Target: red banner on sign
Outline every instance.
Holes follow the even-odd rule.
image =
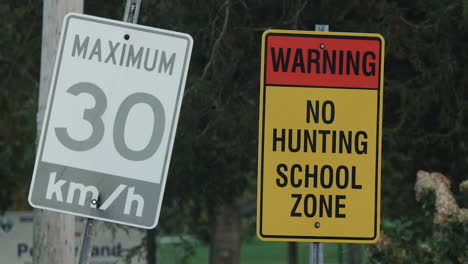
[[[379,84],[381,49],[381,39],[374,37],[335,36],[319,35],[301,36],[274,34],[269,34],[266,39],[265,85],[305,86],[332,87],[378,89]]]

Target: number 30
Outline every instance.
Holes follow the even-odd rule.
[[[164,109],[159,99],[148,93],[134,93],[125,98],[118,109],[114,123],[113,132],[113,139],[115,148],[120,155],[128,160],[137,161],[145,160],[151,157],[157,150],[161,143],[165,127],[165,114]],[[85,109],[83,115],[83,119],[89,122],[92,127],[92,133],[86,140],[77,140],[70,137],[67,128],[61,127],[55,128],[56,135],[60,142],[66,147],[75,151],[87,151],[97,146],[103,138],[105,126],[102,117],[107,107],[107,99],[102,89],[93,83],[85,82],[80,82],[70,87],[67,92],[76,96],[83,93],[91,94],[95,101],[95,106],[89,109]],[[137,103],[142,103],[146,104],[152,108],[154,118],[152,135],[146,147],[141,150],[133,150],[129,148],[125,142],[125,137],[124,137],[126,121],[130,111]]]

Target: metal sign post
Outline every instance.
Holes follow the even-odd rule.
[[[82,245],[79,260],[79,264],[87,264],[90,256],[92,244],[92,238],[94,235],[94,226],[95,220],[91,218],[87,218],[86,222],[85,231],[84,230]]]
[[[324,263],[323,244],[323,243],[316,242],[312,242],[311,244],[310,242],[310,250],[309,263],[312,264],[322,264]]]
[[[92,244],[92,238],[94,234],[94,228],[95,220],[91,218],[87,218],[85,228],[79,260],[79,264],[87,264],[90,256]],[[139,11],[141,3],[141,0],[127,0],[123,21],[125,22],[132,23],[136,24],[138,19]],[[100,206],[100,204],[98,205],[98,200],[92,199],[91,203],[93,206]]]
[[[141,0],[127,0],[127,2],[124,14],[123,21],[125,22],[137,24],[139,13],[140,8],[141,4]]]
[[[311,243],[310,244],[310,252],[309,263],[312,264],[322,264],[324,263],[323,244],[318,242],[313,242]],[[329,32],[329,25],[320,25],[316,24],[315,27],[315,31]]]

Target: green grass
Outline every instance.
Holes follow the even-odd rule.
[[[260,241],[257,237],[253,237],[245,241],[243,241],[241,249],[241,264],[287,264],[287,254],[288,246],[286,242],[268,242]],[[183,256],[186,255],[186,249],[179,243],[165,243],[160,244],[158,257],[159,263],[170,264],[176,264],[183,263],[182,260]],[[194,264],[209,264],[209,249],[207,245],[204,245],[196,241],[192,240],[189,242],[193,245],[195,254],[188,259],[187,263]],[[339,263],[338,252],[339,248],[338,244],[332,244],[326,243],[324,249],[324,253],[325,263],[335,264]],[[298,256],[299,264],[309,264],[309,243],[298,243]],[[346,263],[346,252],[343,252],[343,263]],[[344,245],[341,248],[342,251],[346,249]]]

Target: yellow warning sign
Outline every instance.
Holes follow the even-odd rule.
[[[262,240],[279,241],[298,241],[364,243],[373,243],[378,239],[380,220],[380,166],[381,155],[384,39],[378,34],[268,30],[262,36],[262,65],[260,95],[257,230],[258,235]]]

